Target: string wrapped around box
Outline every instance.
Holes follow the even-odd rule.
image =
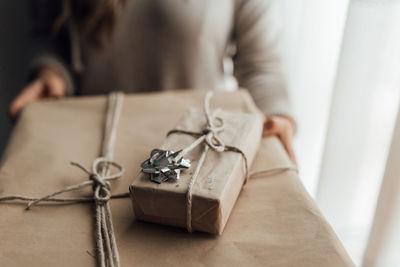
[[[40,198],[15,195],[0,197],[0,201],[11,201],[16,200],[29,201],[26,209],[30,209],[34,206],[42,202],[71,203],[88,203],[92,202],[95,204],[96,222],[95,232],[97,251],[97,261],[99,266],[103,267],[107,266],[120,267],[120,262],[117,244],[115,237],[111,210],[109,204],[109,199],[126,198],[133,194],[126,193],[113,195],[111,193],[111,182],[122,177],[125,170],[121,165],[113,161],[114,150],[118,125],[120,119],[124,95],[121,93],[111,93],[108,97],[104,128],[103,129],[103,137],[100,156],[93,161],[91,171],[80,164],[75,162],[70,162],[73,166],[77,167],[83,171],[88,175],[89,180],[83,182],[78,184],[69,186]],[[192,207],[192,190],[209,149],[220,153],[230,151],[240,154],[243,158],[246,176],[246,181],[251,176],[289,170],[293,170],[297,171],[296,167],[290,166],[284,166],[248,173],[248,160],[244,152],[240,149],[233,146],[226,146],[218,136],[218,133],[223,130],[224,120],[217,116],[218,110],[211,113],[209,106],[212,93],[207,93],[204,100],[204,116],[206,119],[206,127],[200,132],[195,132],[178,129],[168,132],[168,136],[175,134],[183,134],[198,138],[183,150],[176,154],[176,162],[198,146],[203,145],[202,153],[197,166],[189,182],[189,186],[186,192],[186,227],[188,231],[192,231],[192,219],[191,215]],[[78,190],[92,185],[93,191],[93,195],[88,197],[58,198],[56,196],[66,192]],[[111,172],[112,168],[118,169],[116,173]]]

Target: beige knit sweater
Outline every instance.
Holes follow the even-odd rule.
[[[225,73],[223,63],[224,57],[231,57],[234,65],[234,74],[240,87],[248,88],[256,103],[266,116],[273,115],[283,115],[291,117],[285,83],[280,68],[280,59],[277,50],[277,40],[278,36],[276,11],[272,0],[128,0],[115,30],[113,37],[106,49],[100,50],[87,43],[79,33],[79,29],[72,28],[71,37],[72,59],[72,71],[79,75],[79,93],[84,94],[98,94],[116,90],[127,92],[138,92],[193,88],[200,89],[223,89]],[[44,54],[39,57],[38,64],[50,66],[62,74],[70,89],[72,90],[71,71],[54,57]],[[231,49],[233,44],[236,49]]]

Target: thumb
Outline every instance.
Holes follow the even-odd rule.
[[[263,135],[266,136],[274,135],[278,134],[278,128],[275,121],[273,119],[269,118],[265,121],[263,129]]]

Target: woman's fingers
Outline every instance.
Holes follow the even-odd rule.
[[[270,136],[274,135],[279,138],[287,153],[292,162],[296,165],[296,161],[292,146],[292,142],[294,131],[294,126],[293,122],[289,119],[284,117],[276,116],[272,116],[267,119],[264,125],[263,136]]]
[[[39,79],[36,79],[25,87],[20,94],[17,95],[14,99],[10,105],[9,110],[9,114],[12,119],[15,119],[19,113],[23,106],[30,102],[34,101],[40,98],[42,95],[44,91],[44,86],[43,82]]]
[[[11,118],[14,119],[17,117],[20,111],[25,105],[29,103],[37,100],[41,98],[48,98],[46,97],[55,98],[61,98],[65,96],[66,88],[63,79],[55,72],[48,68],[43,68],[40,72],[37,78],[32,82],[26,86],[18,96],[14,99],[9,108],[9,113]]]
[[[46,88],[46,92],[45,97],[57,98],[61,98],[65,96],[65,85],[61,77],[57,74],[51,70],[47,69],[41,72],[41,76],[45,84]]]
[[[277,124],[273,118],[271,117],[269,117],[264,124],[263,132],[263,136],[268,136],[275,135],[279,133],[278,128],[281,126],[279,125],[275,125]]]

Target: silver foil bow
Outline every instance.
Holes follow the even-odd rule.
[[[186,169],[191,166],[190,160],[183,158],[176,159],[180,151],[175,152],[169,150],[153,149],[150,155],[150,158],[145,161],[141,165],[142,171],[150,175],[150,179],[151,181],[159,184],[168,180],[177,180],[180,176],[180,172],[182,168]]]

